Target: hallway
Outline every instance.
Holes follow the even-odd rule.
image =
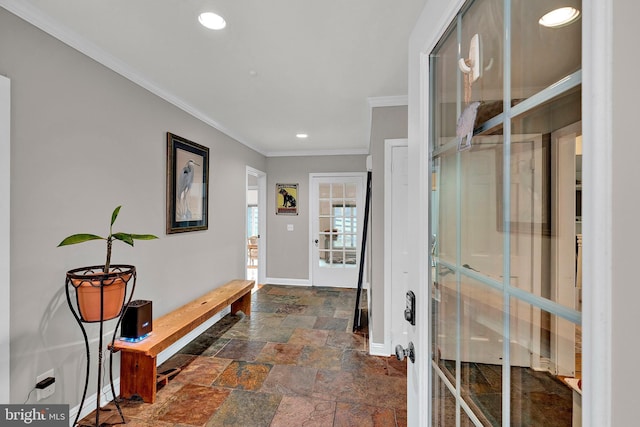
[[[275,426],[381,426],[406,426],[406,363],[394,359],[367,355],[368,337],[364,334],[351,334],[356,292],[352,289],[263,285],[253,294],[251,317],[228,315],[182,349],[158,368],[158,372],[175,372],[166,385],[159,389],[156,402],[152,404],[131,400],[122,402],[121,406],[128,426],[162,427],[175,426],[233,426],[242,427]],[[114,423],[120,419],[111,402],[108,407],[115,410],[101,413],[101,422]],[[96,418],[93,414],[83,420],[89,423]]]

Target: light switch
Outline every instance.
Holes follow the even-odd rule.
[[[294,225],[292,224],[287,224],[287,231],[293,231],[294,229]]]

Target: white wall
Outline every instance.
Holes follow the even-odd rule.
[[[12,80],[11,157],[11,403],[23,403],[35,383],[36,376],[54,367],[56,374],[56,393],[44,402],[78,404],[82,390],[84,363],[82,336],[68,309],[63,289],[65,272],[71,268],[102,263],[105,250],[100,241],[78,246],[55,248],[62,238],[76,232],[107,233],[111,211],[119,204],[124,205],[115,227],[122,231],[157,234],[161,240],[137,242],[135,249],[115,242],[113,262],[135,264],[138,270],[137,298],[153,300],[154,316],[163,314],[232,279],[244,277],[246,165],[266,171],[266,158],[258,154],[0,8],[0,72]],[[208,231],[165,235],[165,167],[167,130],[210,148],[210,214]],[[88,329],[91,339],[97,339],[97,329],[90,324]],[[93,377],[89,390],[96,390]]]
[[[638,105],[640,94],[637,72],[640,68],[640,59],[637,54],[637,41],[640,37],[640,29],[637,22],[640,12],[640,3],[631,0],[623,1],[605,1],[613,7],[613,19],[610,27],[613,31],[612,50],[612,88],[603,89],[612,93],[611,127],[612,167],[611,194],[612,203],[610,207],[612,228],[611,233],[612,253],[601,252],[598,256],[610,257],[612,280],[610,284],[592,283],[593,286],[611,285],[611,311],[612,315],[611,332],[611,401],[612,417],[611,426],[634,425],[638,424],[638,385],[640,381],[640,372],[636,369],[640,347],[637,327],[640,323],[640,284],[638,268],[640,233],[637,226],[640,209],[640,193],[637,186],[640,181],[640,169],[638,165],[640,157],[640,145],[638,141]],[[596,55],[595,60],[606,61],[606,56]],[[594,391],[594,399],[599,399],[602,394]],[[606,143],[610,141],[591,140],[592,143]],[[597,101],[586,97],[584,103]]]

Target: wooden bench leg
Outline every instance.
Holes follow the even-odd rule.
[[[242,311],[246,316],[250,316],[251,312],[251,292],[247,292],[244,296],[232,303],[231,308],[231,314],[235,314],[239,311]]]
[[[136,394],[141,397],[145,403],[154,403],[156,396],[156,378],[157,372],[156,357],[147,356],[143,354],[123,351],[121,353],[120,382],[120,393],[121,397],[129,399]]]

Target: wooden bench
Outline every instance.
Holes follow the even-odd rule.
[[[251,291],[255,282],[251,280],[234,280],[221,286],[193,301],[153,321],[153,328],[150,336],[139,342],[134,343],[118,340],[113,344],[112,352],[121,351],[120,384],[120,395],[125,398],[130,398],[135,395],[140,396],[144,402],[153,403],[156,397],[157,355],[226,307],[230,305],[232,314],[242,311],[246,316],[250,315],[251,305]]]

